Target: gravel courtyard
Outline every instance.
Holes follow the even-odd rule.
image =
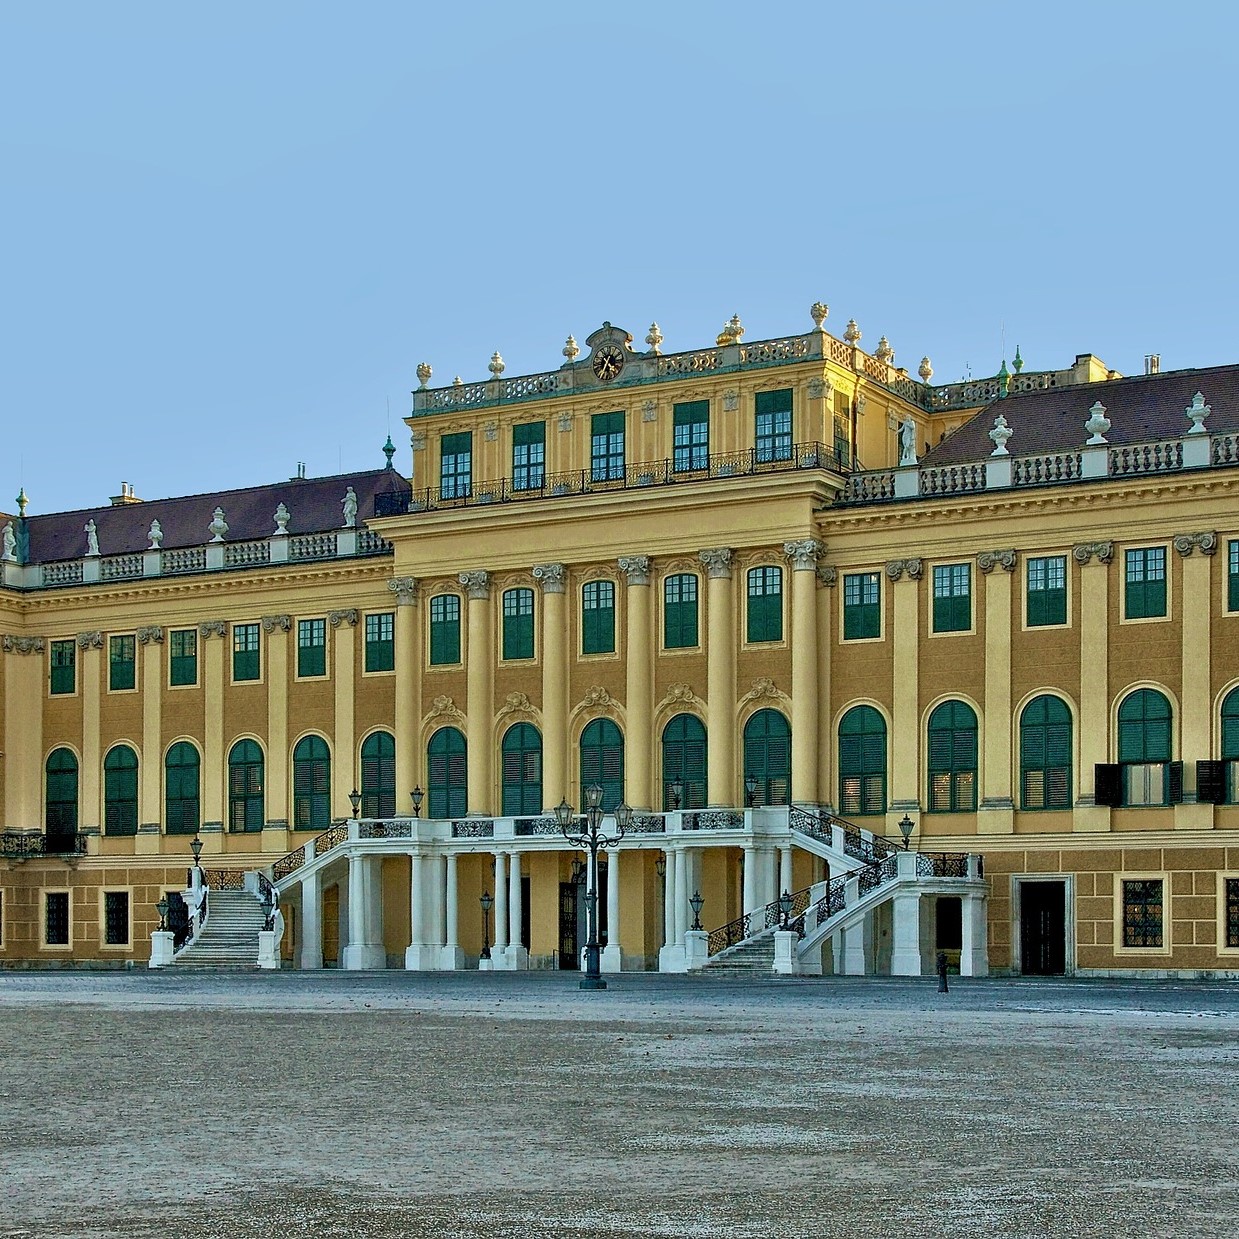
[[[1239,984],[955,981],[945,997],[935,983],[831,978],[747,983],[626,974],[604,994],[580,994],[570,974],[184,973],[0,973],[0,1040],[7,1050],[0,1092],[0,1236],[263,1236],[788,1236],[1232,1236],[1239,1227]]]

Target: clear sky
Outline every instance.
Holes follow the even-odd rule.
[[[310,475],[376,466],[389,428],[408,472],[407,413],[418,361],[434,365],[434,384],[482,378],[496,348],[513,376],[556,367],[568,332],[580,341],[606,318],[642,339],[656,318],[669,351],[705,346],[736,311],[750,340],[808,330],[810,303],[826,300],[835,335],[855,316],[871,348],[884,333],[912,372],[927,353],[940,381],[993,372],[1018,343],[1028,368],[1061,368],[1088,350],[1128,374],[1159,351],[1164,369],[1227,363],[1236,358],[1235,97],[1239,4],[1071,3],[547,4],[17,2],[0,0],[0,510],[24,483],[34,513],[106,502],[124,479],[148,499],[277,480],[305,461]]]

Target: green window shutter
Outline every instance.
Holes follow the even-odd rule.
[[[709,400],[702,400],[675,404],[673,408],[673,471],[680,472],[703,470],[708,467],[709,449]]]
[[[522,491],[541,488],[545,480],[545,423],[537,422],[513,426],[513,447],[512,482],[513,490]]]
[[[608,581],[588,582],[582,589],[582,654],[612,653],[615,649],[615,587],[613,582]]]
[[[844,640],[852,640],[878,637],[880,633],[880,583],[878,573],[848,574],[844,576]]]
[[[105,835],[135,835],[138,827],[138,757],[128,745],[117,745],[108,752],[104,762],[104,791],[105,795],[104,830]]]
[[[452,665],[460,662],[460,597],[454,594],[441,594],[430,598],[430,665]]]
[[[594,415],[591,420],[591,482],[623,481],[625,477],[625,414],[621,411]]]
[[[501,766],[502,816],[538,815],[543,810],[541,737],[536,728],[527,723],[519,723],[508,729],[503,738],[501,749]]]
[[[664,583],[664,647],[669,648],[689,648],[698,646],[697,598],[698,594],[698,578],[691,573],[668,577]]]
[[[606,719],[596,719],[587,724],[580,741],[580,786],[584,788],[596,783],[603,788],[602,809],[608,813],[624,799],[624,747],[622,733],[615,723]]]
[[[503,656],[504,660],[519,659],[529,659],[534,657],[534,600],[533,591],[528,589],[514,589],[503,592]]]
[[[260,678],[259,628],[257,624],[238,624],[233,626],[233,681],[253,681]]]
[[[930,789],[930,810],[940,812],[974,811],[976,807],[976,787],[978,740],[976,715],[965,702],[949,701],[941,704],[931,714],[928,725],[928,770]]]
[[[385,818],[394,816],[396,812],[395,763],[395,740],[388,732],[376,732],[367,737],[361,748],[361,816],[369,818]]]
[[[1029,810],[1071,808],[1072,734],[1070,713],[1061,699],[1047,695],[1035,699],[1026,706],[1020,718],[1021,808]]]
[[[1232,540],[1228,544],[1228,611],[1239,611],[1239,541]]]
[[[671,810],[673,806],[672,785],[678,780],[683,786],[682,797],[678,807],[682,809],[704,808],[707,800],[707,751],[705,727],[699,719],[690,714],[680,714],[671,719],[663,730],[662,741],[662,774],[664,810]]]
[[[50,691],[51,695],[72,694],[75,690],[75,642],[71,640],[52,641],[50,647]]]
[[[325,620],[319,619],[298,621],[298,676],[302,678],[324,676],[326,672],[325,654],[326,654]]]
[[[793,445],[792,422],[792,389],[756,393],[755,398],[755,458],[758,463],[787,460],[791,458]]]
[[[743,740],[744,748],[743,774],[746,781],[751,777],[756,779],[755,805],[790,804],[791,772],[790,728],[785,717],[774,709],[757,711],[746,723]]]
[[[394,667],[394,612],[365,615],[365,647],[364,668],[366,672],[379,672],[392,671]]]
[[[112,636],[109,640],[109,691],[133,690],[136,684],[136,645],[134,635]]]
[[[1162,617],[1166,615],[1166,568],[1164,547],[1130,549],[1125,554],[1125,604],[1126,618],[1131,619]]]
[[[310,735],[302,738],[295,747],[293,755],[294,817],[294,829],[326,830],[331,822],[331,781],[330,754],[326,742],[319,736]]]
[[[196,685],[197,681],[197,633],[192,629],[172,631],[169,636],[170,648],[170,682],[172,686]]]
[[[457,728],[445,727],[435,732],[428,745],[427,754],[428,789],[428,813],[431,819],[462,818],[467,812],[467,750],[465,738]]]
[[[1029,627],[1064,624],[1066,620],[1066,558],[1060,556],[1034,558],[1027,561],[1026,622]]]
[[[77,759],[70,750],[62,748],[53,751],[48,757],[45,768],[46,833],[50,836],[62,836],[76,833],[78,826],[78,791],[79,769]]]
[[[971,626],[971,586],[970,565],[966,564],[935,566],[933,570],[933,631],[938,632],[967,631]]]
[[[472,434],[468,431],[441,435],[440,440],[440,495],[445,499],[468,497],[471,491]]]
[[[886,773],[887,757],[885,721],[877,710],[869,706],[857,706],[848,711],[840,722],[839,736],[840,758],[840,812],[844,814],[865,815],[886,812]]]
[[[1226,760],[1239,760],[1239,689],[1233,689],[1224,700],[1221,712],[1221,759]]]
[[[1161,693],[1150,689],[1140,689],[1128,695],[1119,706],[1119,763],[1151,763],[1166,762],[1171,759],[1171,731],[1172,717],[1169,702]]]
[[[243,739],[234,745],[229,755],[229,830],[234,832],[259,831],[265,825],[264,785],[264,763],[262,751],[256,742]]]
[[[165,825],[167,833],[196,833],[200,826],[200,759],[197,749],[186,741],[175,743],[169,750],[165,759]]]
[[[747,614],[747,641],[753,643],[782,640],[782,570],[777,567],[759,567],[749,571],[747,578],[748,609]]]

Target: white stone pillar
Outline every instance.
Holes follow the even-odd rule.
[[[753,912],[758,907],[757,862],[757,849],[751,844],[746,844],[743,849],[742,912],[746,914]]]
[[[602,972],[621,972],[622,966],[620,899],[620,854],[618,849],[608,850],[607,901],[607,945],[602,952],[600,967]]]
[[[965,895],[962,899],[962,929],[960,967],[961,976],[985,977],[989,975],[986,901],[981,895]]]
[[[321,905],[321,870],[316,870],[300,882],[301,898],[301,937],[299,947],[299,968],[304,969],[319,969],[323,968]]]
[[[344,949],[344,968],[348,970],[360,970],[365,968],[365,935],[367,920],[366,916],[364,858],[355,852],[348,857],[348,939]]]
[[[508,945],[505,952],[504,961],[507,970],[522,970],[528,968],[528,952],[521,940],[521,924],[523,917],[523,898],[521,853],[513,851],[510,858],[508,889]]]
[[[780,856],[778,890],[776,898],[780,897],[784,891],[791,893],[794,892],[793,881],[792,847],[784,846],[778,851]]]
[[[492,952],[495,968],[503,967],[502,961],[508,945],[508,899],[507,856],[506,852],[496,852],[494,877],[495,887],[495,928]]]
[[[675,872],[676,904],[676,945],[682,945],[691,923],[691,915],[689,901],[691,894],[689,882],[689,856],[687,848],[679,848],[675,854],[676,867]]]
[[[459,942],[459,898],[457,868],[457,853],[451,852],[446,855],[445,925],[446,943],[441,953],[440,967],[445,970],[458,970],[464,968],[464,954]]]
[[[920,892],[914,889],[896,892],[892,897],[893,939],[891,965],[891,976],[921,976],[920,919]]]
[[[675,893],[675,865],[674,854],[670,852],[664,852],[665,871],[663,879],[664,885],[664,945],[674,944],[676,932],[675,911],[676,904]]]

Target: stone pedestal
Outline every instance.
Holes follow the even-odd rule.
[[[172,964],[174,952],[174,934],[169,931],[156,931],[151,934],[151,953],[148,966],[153,969]]]
[[[347,970],[367,970],[384,969],[386,965],[386,955],[384,947],[378,944],[363,943],[343,947],[343,968]]]
[[[684,949],[685,963],[685,970],[689,972],[702,970],[708,960],[708,933],[704,931],[691,930],[686,933]]]
[[[600,952],[600,972],[605,973],[618,973],[622,971],[622,950],[618,945],[609,944]]]
[[[673,943],[662,946],[659,952],[659,971],[663,973],[683,973],[687,971],[683,944]]]
[[[800,971],[798,953],[799,935],[793,931],[777,931],[774,935],[774,951],[773,972],[779,975],[798,975]]]
[[[274,970],[280,968],[279,945],[276,932],[263,930],[259,934],[259,948],[257,964],[260,969]]]

